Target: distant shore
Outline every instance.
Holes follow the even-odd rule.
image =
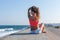
[[[60,26],[55,26],[55,28],[60,28]]]

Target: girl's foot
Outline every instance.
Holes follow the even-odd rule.
[[[46,31],[42,31],[42,33],[46,33]]]

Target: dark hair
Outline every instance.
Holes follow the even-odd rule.
[[[32,6],[31,9],[32,11],[38,13],[38,8],[34,6]]]
[[[39,13],[40,15],[39,10],[39,8],[35,6],[33,6],[29,8],[28,11],[31,10],[32,11],[36,13],[37,17],[40,17]],[[28,12],[28,13],[29,13],[30,12]]]

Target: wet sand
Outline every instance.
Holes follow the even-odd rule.
[[[60,40],[60,33],[57,31],[60,31],[60,29],[56,29],[51,27],[45,27],[45,31],[46,29],[47,33],[33,34],[30,34],[30,29],[27,29],[21,32],[18,32],[14,34],[12,34],[8,36],[1,38],[0,39],[1,40]],[[57,32],[59,33],[56,33]]]

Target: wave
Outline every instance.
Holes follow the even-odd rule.
[[[3,28],[5,29],[0,29],[0,33],[2,31],[10,31],[15,29],[11,28]]]
[[[20,31],[18,30],[16,31],[1,31],[0,34],[0,38],[5,36],[15,33]]]
[[[15,30],[12,28],[10,28],[0,29],[0,38],[11,34],[16,33],[20,31],[22,31],[30,27],[26,27],[21,30]]]

